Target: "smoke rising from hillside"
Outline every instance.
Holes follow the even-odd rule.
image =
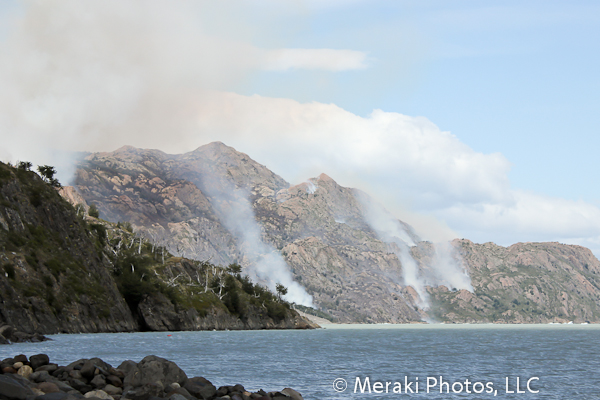
[[[451,289],[455,288],[459,290],[464,289],[472,292],[474,291],[470,277],[467,272],[463,267],[463,263],[460,256],[449,242],[435,243],[435,256],[431,267],[435,274],[438,285],[444,285]]]
[[[434,244],[435,255],[430,265],[427,265],[433,274],[426,277],[422,276],[419,266],[411,253],[411,246],[415,246],[416,242],[420,240],[408,225],[404,224],[364,193],[357,192],[357,198],[363,207],[363,215],[369,225],[376,233],[380,240],[390,244],[389,248],[398,258],[402,265],[402,276],[404,285],[413,287],[419,296],[418,305],[424,309],[430,308],[429,297],[426,289],[427,285],[437,286],[444,285],[449,288],[464,289],[473,292],[470,276],[462,266],[463,263],[460,256],[448,242]]]
[[[254,216],[253,210],[248,198],[248,194],[242,189],[236,189],[232,183],[223,182],[219,185],[211,181],[211,176],[194,176],[191,180],[196,183],[209,198],[220,220],[231,234],[235,237],[238,243],[240,252],[243,257],[241,263],[245,271],[253,281],[266,285],[271,291],[275,292],[277,283],[284,285],[289,292],[283,297],[288,301],[307,306],[313,307],[312,298],[300,284],[294,280],[292,274],[282,256],[275,248],[263,241],[260,227]]]
[[[410,251],[410,247],[415,245],[414,239],[418,240],[414,234],[409,234],[409,228],[403,224],[380,205],[374,201],[365,194],[358,192],[356,197],[363,207],[363,215],[369,225],[375,232],[380,240],[390,244],[389,249],[393,251],[400,261],[402,266],[402,276],[404,285],[413,287],[419,296],[418,306],[424,309],[429,308],[429,298],[425,286],[425,282],[419,275],[419,268]]]

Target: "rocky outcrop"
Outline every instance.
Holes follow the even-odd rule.
[[[9,325],[2,325],[0,328],[0,344],[21,343],[28,342],[35,343],[50,340],[52,340],[38,333],[31,334],[23,332],[17,330],[13,327]]]
[[[159,151],[124,147],[112,153],[96,153],[89,156],[80,164],[77,174],[76,187],[87,203],[97,203],[102,217],[114,221],[129,221],[149,238],[167,246],[174,254],[224,265],[233,261],[249,268],[249,260],[244,257],[243,244],[235,233],[236,229],[243,230],[244,226],[236,227],[227,217],[228,211],[241,208],[249,201],[252,217],[259,224],[263,241],[282,254],[296,280],[313,296],[315,303],[342,322],[403,322],[420,321],[422,317],[415,309],[413,290],[402,285],[402,266],[397,257],[369,226],[364,217],[364,206],[357,198],[357,190],[342,187],[325,174],[293,187],[281,178],[246,155],[217,142],[182,155],[168,155]],[[412,232],[409,226],[402,223],[408,232]]]
[[[474,291],[453,291],[452,285],[436,280],[434,245],[420,241],[408,224],[395,220],[407,235],[406,241],[417,243],[409,250],[418,263],[418,274],[428,286],[430,302],[419,301],[416,288],[404,284],[405,265],[400,261],[395,243],[382,239],[365,217],[373,200],[360,191],[340,186],[325,173],[293,186],[246,155],[217,141],[187,154],[169,155],[159,151],[125,147],[111,153],[93,153],[78,165],[76,189],[86,202],[97,204],[103,217],[115,221],[129,221],[150,240],[166,245],[174,254],[225,265],[234,261],[249,269],[251,263],[237,231],[244,230],[243,224],[237,227],[230,217],[247,205],[253,221],[258,224],[261,240],[283,256],[296,282],[302,285],[313,298],[316,305],[341,322],[417,322],[428,319],[461,322],[538,322],[570,320],[600,322],[600,294],[592,269],[598,262],[587,249],[557,244],[519,244],[506,249],[490,244],[477,245],[466,241],[453,242],[458,255],[456,265],[470,274]],[[168,321],[156,321],[158,325],[170,326],[178,318],[173,315]],[[588,260],[580,263],[572,260]]]
[[[518,243],[508,247],[504,247],[491,243],[477,244],[464,239],[452,242],[461,255],[469,272],[474,291],[452,291],[443,286],[428,289],[433,302],[432,316],[440,321],[453,322],[534,323],[565,322],[571,321],[579,323],[600,321],[600,263],[590,250],[580,246],[555,243]],[[423,243],[414,250],[420,260],[431,256],[431,246]]]
[[[8,324],[23,332],[49,334],[56,333],[133,331],[137,327],[110,273],[111,266],[97,248],[94,239],[70,205],[51,187],[44,182],[34,172],[12,168],[0,163],[0,216],[7,222],[5,227],[0,227],[0,264],[3,269],[0,275],[0,324]]]
[[[162,294],[145,297],[139,305],[139,314],[145,330],[156,331],[182,331],[205,330],[251,330],[274,329],[312,329],[320,327],[295,312],[288,317],[278,320],[270,317],[265,309],[251,305],[242,318],[216,307],[203,315],[193,308],[177,311],[175,306]]]
[[[156,252],[157,248],[119,227],[91,217],[85,218],[60,196],[55,189],[41,180],[36,173],[0,163],[0,326],[6,324],[16,328],[2,330],[6,335],[0,335],[0,343],[28,340],[35,341],[42,340],[41,334],[91,332],[123,332],[145,330],[247,329],[298,328],[315,327],[267,291],[252,292],[255,288],[250,284],[242,291],[242,283],[223,269],[204,264],[201,272],[197,263]],[[219,298],[211,285],[224,284],[226,277],[229,285]],[[85,206],[72,189],[64,189],[60,191]],[[260,299],[266,308],[255,306]],[[187,279],[180,286],[177,279]],[[230,309],[223,303],[229,300]]]
[[[185,372],[173,362],[153,355],[146,356],[139,363],[129,360],[123,362],[116,368],[98,358],[81,359],[64,366],[51,363],[47,355],[39,354],[28,358],[24,355],[4,359],[0,363],[0,399],[9,400],[23,400],[37,398],[41,400],[73,400],[85,398],[97,398],[107,400],[147,400],[151,399],[194,400],[254,399],[263,400],[302,400],[301,394],[289,387],[279,391],[266,392],[262,389],[255,393],[250,393],[240,384],[216,388],[211,382],[203,377],[188,378]]]

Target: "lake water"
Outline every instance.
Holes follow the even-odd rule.
[[[17,344],[0,347],[0,359],[22,353],[28,355],[47,353],[53,363],[66,364],[81,358],[99,357],[114,366],[127,359],[138,361],[147,355],[154,354],[176,362],[189,376],[204,376],[217,386],[240,383],[253,392],[261,388],[270,391],[291,387],[302,393],[305,399],[382,399],[391,398],[436,399],[600,399],[600,325],[330,325],[321,330],[259,331],[213,331],[195,332],[52,335],[53,341],[34,344]],[[337,393],[333,386],[335,379],[344,379],[347,383],[347,390]],[[516,378],[525,393],[517,393]],[[400,384],[401,393],[393,393],[396,383]],[[527,382],[531,378],[530,389],[539,393],[528,393]],[[343,389],[343,381],[336,381],[338,390]],[[440,378],[447,383],[440,392]],[[360,384],[354,394],[357,376]],[[371,387],[371,395],[368,391],[367,376]],[[405,383],[411,383],[407,394]],[[428,377],[431,386],[427,394]]]

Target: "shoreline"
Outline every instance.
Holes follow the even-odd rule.
[[[138,363],[131,360],[125,360],[116,368],[99,358],[80,359],[63,366],[51,362],[47,354],[38,354],[28,357],[22,353],[13,357],[0,360],[0,398],[10,400],[36,399],[41,400],[79,400],[83,399],[100,400],[268,400],[303,400],[302,394],[288,387],[278,391],[267,392],[262,389],[251,393],[239,384],[216,387],[208,380],[200,376],[189,378],[177,364],[167,359],[151,355],[146,356]]]

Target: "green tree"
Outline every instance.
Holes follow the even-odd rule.
[[[99,218],[99,211],[95,204],[90,204],[88,211],[88,215],[95,218]]]
[[[277,283],[276,286],[276,291],[279,299],[281,302],[281,297],[284,296],[288,293],[288,289],[283,285],[281,283]]]
[[[32,163],[27,161],[20,161],[17,166],[18,169],[21,170],[26,171],[30,171],[32,166]]]
[[[54,177],[56,173],[55,167],[47,165],[42,165],[44,166],[38,166],[38,171],[44,181],[52,186],[56,187],[60,187],[61,186],[58,180]]]
[[[235,263],[228,265],[227,270],[228,272],[234,275],[238,275],[241,274],[242,270],[242,268],[239,264]]]

